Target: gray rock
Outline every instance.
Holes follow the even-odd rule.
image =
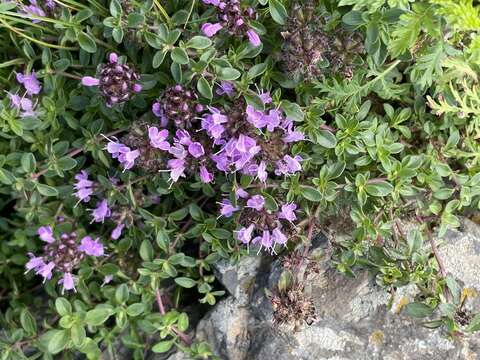
[[[258,271],[264,262],[263,258],[259,256],[247,256],[241,260],[238,264],[232,264],[225,260],[217,262],[214,266],[214,274],[219,281],[234,298],[241,303],[247,303],[252,291],[256,276]]]
[[[259,359],[266,360],[377,360],[428,360],[458,359],[473,360],[480,357],[480,336],[474,335],[453,340],[439,329],[434,330],[425,328],[417,321],[401,312],[403,306],[416,296],[416,288],[412,286],[401,288],[393,295],[376,286],[374,281],[366,272],[358,274],[357,278],[348,278],[332,269],[325,263],[318,274],[308,279],[305,291],[314,301],[318,320],[311,325],[304,324],[295,330],[290,326],[273,324],[273,308],[265,295],[265,288],[273,289],[278,280],[281,270],[279,263],[275,261],[267,271],[249,257],[245,263],[235,267],[219,266],[220,279],[232,295],[217,304],[197,326],[197,339],[209,342],[217,355],[222,359],[229,360]],[[450,232],[442,239],[436,239],[448,272],[476,291],[480,291],[480,228],[473,223],[466,221],[463,231]],[[240,269],[236,275],[231,272]]]

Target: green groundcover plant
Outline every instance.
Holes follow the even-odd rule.
[[[445,273],[433,234],[460,227],[459,216],[475,216],[480,206],[480,97],[477,88],[480,59],[480,8],[471,0],[143,0],[1,0],[0,9],[0,359],[114,358],[119,348],[129,348],[133,359],[142,359],[151,352],[166,352],[177,348],[195,358],[215,358],[207,344],[195,342],[189,337],[192,304],[213,305],[226,293],[213,275],[213,265],[220,260],[235,262],[247,255],[290,258],[302,263],[309,255],[311,239],[323,232],[328,237],[335,267],[352,277],[361,267],[371,270],[379,285],[391,290],[411,283],[419,288],[418,300],[404,307],[412,317],[425,318],[425,326],[443,326],[452,337],[480,329],[480,318],[464,310],[465,299],[473,294]],[[294,268],[286,265],[277,289],[268,289],[273,303],[296,307],[281,298],[302,288]]]

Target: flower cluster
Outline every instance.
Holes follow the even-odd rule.
[[[11,108],[16,109],[21,117],[32,117],[36,116],[35,108],[36,102],[33,98],[34,95],[38,95],[41,90],[41,86],[39,80],[38,80],[34,71],[30,73],[17,73],[16,78],[17,82],[23,86],[25,90],[22,96],[17,93],[8,93]]]
[[[198,96],[194,91],[187,89],[180,85],[176,85],[165,90],[160,98],[152,106],[152,111],[156,117],[160,118],[160,125],[163,127],[167,126],[168,122],[172,121],[175,127],[182,129],[192,127],[192,123],[204,109],[203,105],[198,103]]]
[[[249,23],[249,22],[256,19],[256,13],[254,9],[250,7],[243,9],[241,8],[239,0],[203,0],[203,4],[215,6],[216,8],[218,22],[214,23],[206,23],[202,25],[201,30],[207,37],[211,37],[224,28],[229,34],[236,36],[247,36],[251,44],[256,47],[260,45],[261,41],[259,36]]]
[[[38,17],[46,17],[47,15],[43,8],[39,5],[37,0],[29,0],[30,5],[23,5],[21,4],[19,8],[24,13],[28,15],[32,15]],[[45,6],[48,11],[53,11],[51,10],[55,9],[56,5],[54,0],[45,0],[44,3]],[[38,23],[42,21],[39,19],[35,19],[35,18],[31,20],[34,23]]]
[[[73,186],[76,191],[73,194],[78,200],[77,206],[81,202],[88,203],[95,200],[97,205],[88,211],[91,213],[91,223],[103,223],[108,219],[116,225],[111,232],[110,238],[116,240],[120,238],[126,225],[134,222],[135,216],[131,208],[117,203],[109,203],[105,196],[105,189],[102,189],[101,185],[93,181],[88,179],[88,175],[87,171],[83,170],[75,176],[76,181]],[[140,191],[134,191],[133,195],[139,205],[148,204],[154,204],[158,202],[157,196],[146,196]],[[119,180],[110,176],[109,181],[119,192],[126,187],[118,184]]]
[[[121,104],[131,99],[135,93],[142,91],[142,87],[138,82],[140,77],[130,64],[120,64],[117,53],[111,53],[109,56],[109,62],[101,66],[97,78],[89,76],[84,76],[81,83],[85,86],[99,86],[100,93],[106,100],[106,105],[110,107],[116,104]]]
[[[172,158],[168,162],[171,178],[174,183],[180,178],[194,173],[198,174],[202,182],[209,183],[214,180],[215,171],[220,171],[226,174],[239,171],[243,174],[255,176],[264,183],[267,179],[269,170],[277,175],[292,175],[301,170],[301,163],[302,159],[299,155],[290,156],[290,144],[304,139],[303,134],[295,129],[292,119],[285,118],[280,110],[273,108],[264,111],[256,110],[250,105],[245,107],[244,101],[236,101],[232,104],[231,108],[222,110],[210,106],[200,119],[201,121],[190,122],[188,130],[184,128],[185,121],[179,129],[176,125],[173,140],[168,129],[163,129],[153,126],[149,127],[149,138],[151,147],[169,153]],[[273,101],[268,93],[262,93],[260,97],[266,107]],[[242,112],[241,107],[246,108]]]
[[[90,236],[86,236],[81,239],[80,244],[78,242],[78,237],[75,232],[61,234],[57,239],[54,235],[53,230],[50,226],[43,226],[38,229],[38,234],[41,240],[46,243],[43,248],[43,255],[39,256],[29,253],[30,259],[26,265],[27,272],[32,270],[37,274],[43,277],[44,281],[52,279],[54,271],[63,275],[59,282],[63,286],[63,290],[75,290],[75,279],[73,272],[87,255],[97,257],[104,256],[104,248],[99,239],[93,240]]]
[[[259,251],[265,249],[275,254],[275,245],[285,246],[289,238],[294,234],[295,230],[293,223],[297,218],[296,213],[297,205],[293,203],[287,203],[282,205],[280,211],[270,211],[265,208],[265,198],[261,195],[256,195],[250,196],[247,192],[242,189],[237,189],[236,194],[237,202],[245,202],[244,206],[234,206],[229,199],[224,199],[220,204],[220,215],[227,217],[231,217],[236,211],[242,211],[238,221],[242,227],[236,233],[237,240],[247,245],[251,244],[260,246]]]

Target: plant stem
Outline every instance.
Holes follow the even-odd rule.
[[[191,346],[192,342],[188,335],[180,331],[173,326],[171,327],[173,331],[186,345]],[[159,310],[162,315],[165,315],[165,309],[163,304],[162,297],[160,291],[157,287],[156,292],[156,297]]]

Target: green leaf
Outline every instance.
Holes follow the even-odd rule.
[[[153,258],[153,249],[152,245],[150,241],[146,239],[144,239],[141,244],[139,251],[140,257],[145,261],[151,261]]]
[[[38,183],[36,186],[41,195],[52,197],[50,196],[58,196],[58,191],[54,187],[47,185]]]
[[[223,80],[229,81],[237,79],[241,76],[241,73],[237,70],[233,68],[219,68],[217,72],[217,75],[218,79]]]
[[[88,325],[93,326],[97,326],[102,324],[113,314],[113,310],[109,308],[97,308],[87,312],[85,320]]]
[[[417,302],[413,302],[415,303],[410,303],[405,306],[405,308],[408,314],[413,317],[417,318],[421,318],[426,317],[432,314],[434,310],[429,306],[423,303]]]
[[[335,135],[331,132],[327,130],[318,130],[316,138],[316,142],[320,145],[326,148],[331,149],[335,148],[337,141]]]
[[[87,52],[90,53],[94,53],[97,51],[97,47],[95,42],[91,35],[88,34],[83,32],[80,32],[77,37],[78,42],[81,48]]]
[[[127,18],[127,20],[128,26],[133,27],[137,27],[141,25],[145,22],[145,16],[141,14],[137,13],[130,13]]]
[[[301,108],[298,104],[287,101],[282,101],[282,102],[281,106],[284,111],[286,116],[292,120],[300,122],[304,120],[304,114]]]
[[[283,4],[278,0],[270,0],[268,1],[269,5],[269,10],[272,17],[274,21],[281,25],[284,25],[286,20],[288,17],[287,12]]]
[[[306,186],[302,186],[301,192],[302,190],[302,196],[306,199],[314,202],[318,202],[322,200],[322,196],[320,192],[316,189],[312,187]]]
[[[477,314],[470,322],[466,329],[467,332],[474,332],[480,330],[480,314]]]
[[[164,353],[170,350],[173,344],[173,340],[166,340],[168,341],[163,341],[159,342],[153,346],[152,351],[155,353]]]
[[[116,18],[123,14],[123,10],[122,12],[122,7],[118,0],[111,0],[110,3],[109,9],[112,16]]]
[[[30,334],[35,334],[37,330],[37,325],[35,320],[31,313],[29,312],[27,308],[24,308],[21,313],[20,316],[20,322],[24,330],[28,332]]]
[[[171,60],[178,64],[185,65],[189,63],[189,58],[187,52],[182,48],[176,47],[171,53]]]
[[[0,168],[0,182],[6,185],[10,185],[16,181],[16,179],[14,175],[9,171],[5,169]]]
[[[423,244],[423,237],[421,233],[417,230],[416,229],[409,231],[409,232],[407,236],[407,241],[409,248],[409,253],[412,254],[416,252],[422,248]]]
[[[79,323],[77,323],[72,326],[70,330],[71,332],[71,337],[73,342],[75,346],[81,346],[86,337],[86,333],[85,328]]]
[[[23,169],[26,173],[32,173],[34,170],[35,172],[36,164],[36,160],[33,154],[31,153],[24,153],[22,156],[21,161],[21,165]]]
[[[128,301],[129,297],[129,290],[128,285],[124,283],[118,286],[115,292],[115,299],[118,304],[122,304]]]
[[[186,43],[186,47],[188,48],[199,49],[205,49],[211,46],[212,44],[212,40],[204,36],[194,36]]]
[[[60,316],[63,316],[68,315],[72,313],[72,307],[69,301],[66,299],[62,297],[60,297],[55,300],[55,306],[56,310]]]
[[[213,95],[212,88],[208,82],[205,78],[202,77],[198,80],[197,85],[197,89],[200,93],[203,96],[208,99],[212,99],[213,97]]]
[[[248,78],[251,80],[259,76],[265,72],[268,66],[266,63],[262,63],[254,65],[250,68],[247,74],[248,74]]]
[[[362,17],[362,12],[358,11],[351,11],[347,13],[342,17],[342,21],[346,24],[352,26],[359,26],[365,23],[365,19],[364,21]]]
[[[69,338],[67,330],[56,330],[50,340],[48,344],[48,351],[52,354],[56,354],[63,350],[66,346],[69,340]]]
[[[126,311],[128,315],[134,317],[139,315],[144,312],[145,308],[145,305],[142,303],[134,303],[136,304],[132,304],[127,307]]]
[[[179,285],[185,288],[191,288],[195,286],[196,284],[197,283],[193,280],[189,278],[185,277],[177,277],[179,278],[175,278],[175,282]]]
[[[60,169],[65,171],[70,170],[76,167],[77,163],[78,162],[74,159],[70,157],[63,157],[58,160],[57,164]]]
[[[394,189],[394,187],[389,183],[385,181],[378,181],[380,182],[371,183],[367,183],[365,186],[365,190],[369,195],[377,197],[383,197],[389,195]]]
[[[155,54],[152,60],[152,65],[155,69],[159,67],[160,67],[164,60],[167,53],[167,51],[165,50],[158,50]]]

